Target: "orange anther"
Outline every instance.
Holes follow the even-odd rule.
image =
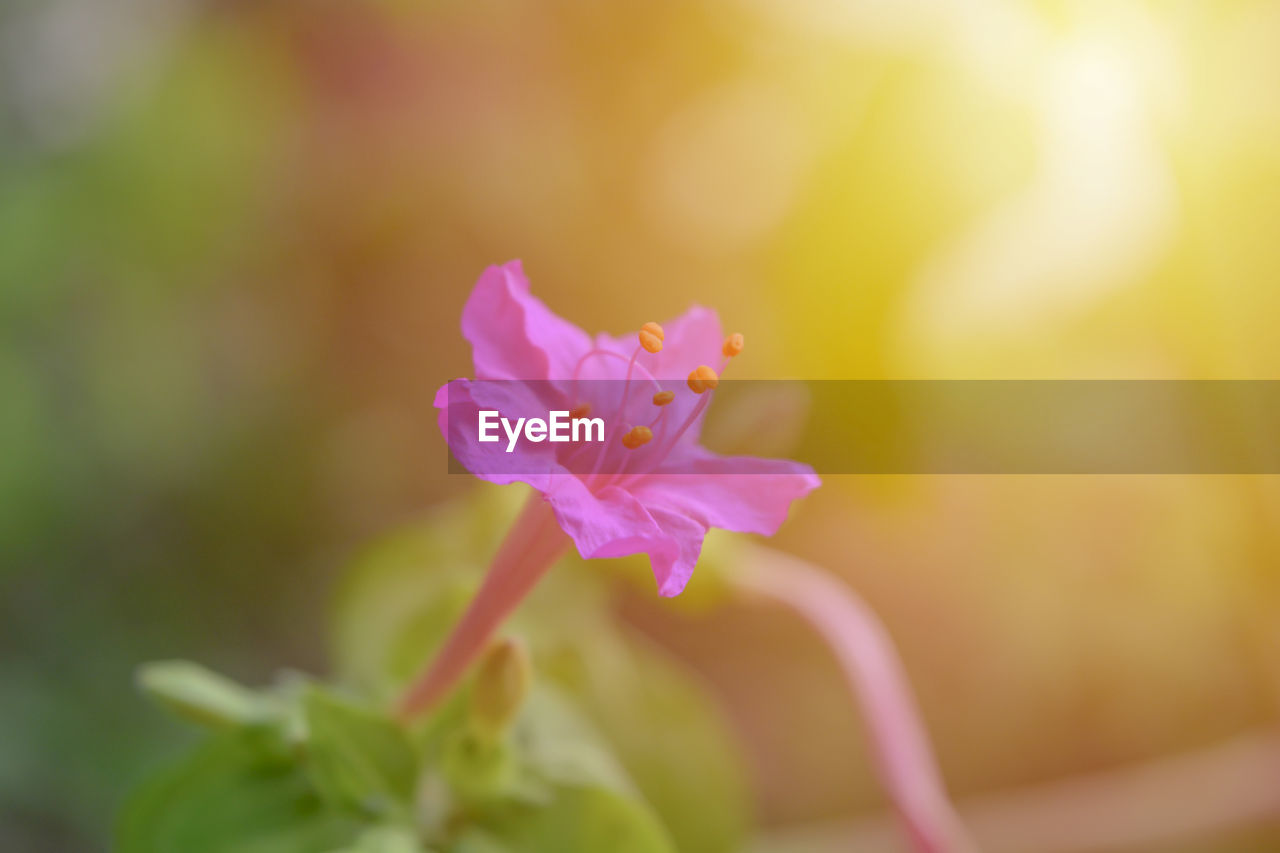
[[[734,333],[727,337],[724,342],[722,349],[723,355],[727,357],[733,357],[741,353],[744,347],[744,336],[740,333]]]
[[[661,351],[663,347],[663,342],[665,338],[663,329],[658,323],[652,322],[647,322],[641,328],[638,334],[639,343],[645,350],[651,353],[656,353]]]
[[[650,428],[646,426],[635,426],[622,436],[622,444],[628,449],[636,449],[652,440],[653,434]]]
[[[655,406],[663,406],[667,405],[673,401],[675,396],[675,391],[666,390],[655,393],[652,399]]]
[[[694,393],[699,394],[715,389],[718,385],[719,377],[711,367],[705,365],[701,365],[689,374],[687,381],[689,387]]]

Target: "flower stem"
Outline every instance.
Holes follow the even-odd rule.
[[[805,561],[768,549],[752,549],[751,554],[760,556],[731,574],[736,585],[786,604],[809,622],[824,639],[835,654],[848,683],[861,704],[879,776],[893,802],[915,851],[922,853],[973,853],[975,848],[949,800],[925,730],[919,718],[910,689],[889,636],[876,616],[845,584]]]
[[[549,504],[538,494],[532,494],[502,542],[477,593],[428,668],[413,682],[400,701],[398,713],[402,720],[408,720],[431,708],[448,693],[484,649],[496,630],[566,550],[570,541],[557,524]]]
[[[1195,841],[1198,849],[1211,849],[1213,839],[1274,827],[1280,807],[1280,734],[1264,729],[1203,750],[1032,785],[1008,791],[984,794],[959,807],[986,853],[1103,853],[1110,851],[1181,849]],[[893,847],[889,826],[880,818],[862,818],[778,832],[759,840],[748,849],[754,853],[777,850],[833,851],[856,850],[886,850]]]

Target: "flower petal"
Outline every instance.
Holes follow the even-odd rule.
[[[772,536],[787,518],[791,502],[806,495],[822,483],[810,466],[790,460],[718,455],[699,447],[690,447],[666,463],[659,471],[641,478],[628,488],[647,507],[660,507],[684,514],[707,526]]]
[[[682,315],[664,324],[665,338],[663,350],[657,354],[656,375],[678,379],[683,382],[691,371],[703,363],[719,371],[719,366],[723,360],[722,348],[724,335],[717,311],[694,304]]]
[[[479,278],[464,308],[462,319],[463,336],[472,344],[476,379],[562,379],[571,376],[576,362],[593,345],[587,333],[555,314],[530,293],[530,287],[519,259],[500,266],[490,266]]]
[[[690,371],[703,363],[716,369],[722,361],[723,332],[717,313],[711,309],[694,304],[683,314],[662,324],[665,331],[663,349],[657,353],[642,352],[638,360],[651,374],[661,380],[679,382],[681,388]],[[638,341],[634,333],[617,338],[603,333],[596,336],[595,346],[629,357],[635,350]],[[616,374],[621,378],[622,369]]]
[[[547,442],[535,444],[520,440],[516,452],[506,453],[507,437],[498,429],[499,440],[494,442],[479,442],[478,417],[481,409],[524,414],[537,405],[523,383],[505,382],[491,382],[475,384],[466,379],[455,379],[438,389],[434,402],[438,412],[438,425],[454,458],[468,471],[481,479],[503,485],[522,481],[541,491],[548,490],[552,477],[558,475],[573,478],[557,461],[556,445]],[[485,399],[479,403],[475,398],[475,391],[482,391]]]
[[[660,595],[673,596],[682,591],[693,571],[706,530],[705,526],[677,512],[645,506],[624,489],[609,486],[594,494],[578,479],[570,477],[555,477],[548,497],[559,523],[575,544],[583,559],[620,557],[641,553],[648,553]]]
[[[659,595],[670,598],[681,593],[690,579],[700,554],[707,527],[682,513],[674,512],[655,506],[648,506],[648,511],[669,538],[678,548],[678,552],[671,558],[665,553],[650,552],[650,561],[658,586]]]

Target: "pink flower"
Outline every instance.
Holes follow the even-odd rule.
[[[741,335],[726,339],[714,311],[696,306],[666,325],[646,324],[636,336],[621,339],[602,334],[595,338],[553,313],[531,293],[519,260],[485,270],[464,308],[461,330],[472,346],[477,383],[462,378],[446,384],[436,395],[440,427],[458,461],[478,477],[498,483],[524,482],[539,490],[583,558],[609,558],[647,552],[661,596],[679,595],[690,578],[709,527],[771,536],[786,519],[790,503],[821,483],[810,467],[793,461],[717,455],[698,444],[699,426],[721,370],[742,347]],[[479,442],[477,426],[480,409],[544,418],[552,410],[588,411],[605,419],[604,443],[520,443],[508,454],[505,441]]]
[[[440,427],[455,458],[476,476],[500,484],[523,482],[537,490],[503,541],[477,594],[426,672],[408,689],[399,709],[405,719],[435,704],[462,675],[500,624],[572,542],[585,559],[648,553],[661,595],[677,595],[687,584],[709,527],[770,535],[784,522],[791,503],[821,483],[809,466],[789,461],[715,455],[697,443],[703,415],[725,366],[743,349],[742,335],[724,338],[716,313],[696,306],[665,326],[646,322],[631,340],[599,335],[594,339],[535,300],[518,260],[484,272],[463,310],[462,329],[473,349],[476,380],[456,379],[440,389],[436,397]],[[973,849],[950,804],[893,646],[874,615],[840,583],[802,562],[761,550],[733,580],[743,588],[788,604],[808,619],[830,644],[865,710],[880,773],[902,816],[913,847],[922,853],[968,853]],[[606,416],[605,442],[481,442],[478,427],[481,410],[495,410],[512,420],[559,410]]]
[[[537,490],[499,548],[480,589],[426,672],[408,688],[399,709],[406,719],[435,704],[456,683],[496,629],[572,542],[585,559],[648,553],[661,595],[676,596],[687,584],[709,527],[772,535],[785,519],[791,502],[821,483],[809,467],[792,461],[718,456],[697,444],[703,414],[727,362],[743,349],[742,335],[724,338],[716,313],[697,306],[664,327],[646,322],[631,341],[588,334],[556,315],[532,295],[518,260],[484,272],[464,308],[461,330],[472,345],[477,380],[456,379],[438,390],[439,425],[455,457],[473,474],[498,484],[525,482]],[[479,441],[479,411],[494,410],[513,417],[589,409],[606,419],[604,443],[520,443],[518,452],[507,453],[505,443]]]

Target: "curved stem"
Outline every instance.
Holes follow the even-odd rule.
[[[835,654],[852,691],[861,704],[879,776],[893,802],[914,849],[920,853],[973,853],[975,849],[949,800],[909,686],[889,636],[877,617],[847,586],[819,568],[797,558],[762,548],[750,551],[760,556],[732,574],[734,582],[747,590],[770,597],[792,608],[815,628]]]
[[[1263,729],[1199,751],[978,796],[959,808],[986,853],[1112,853],[1123,850],[1181,849],[1195,840],[1207,845],[1211,839],[1250,828],[1273,827],[1280,816],[1280,733]],[[844,851],[852,840],[856,849],[885,850],[893,848],[891,827],[881,818],[865,818],[784,831],[762,839],[749,849],[755,853],[775,850]]]
[[[530,497],[500,546],[478,591],[431,664],[412,684],[401,699],[398,712],[401,719],[407,720],[429,709],[447,694],[484,649],[496,630],[566,550],[570,541],[557,524],[549,504],[536,492]]]

